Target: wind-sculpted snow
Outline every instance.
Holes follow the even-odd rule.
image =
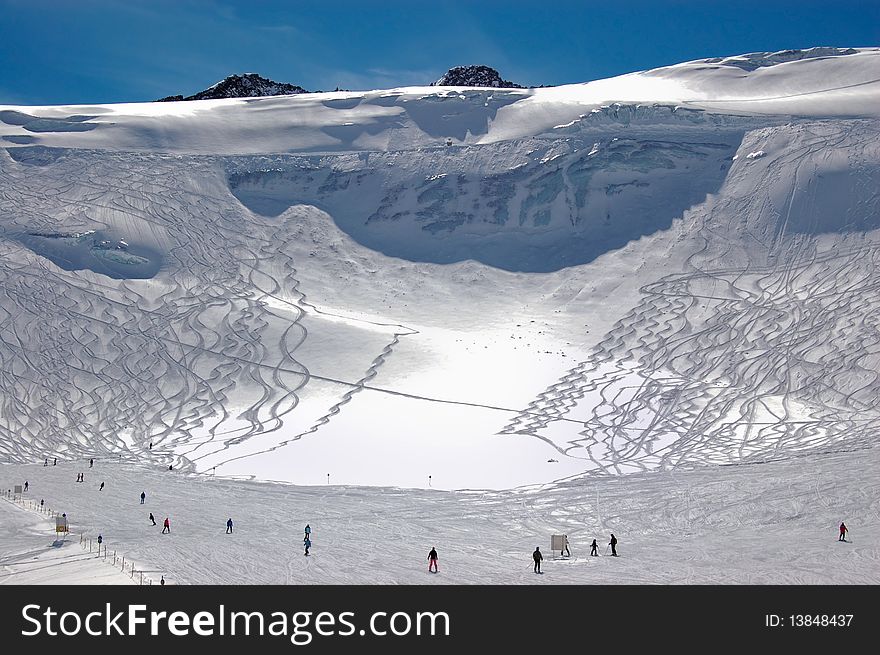
[[[528,405],[528,412],[513,420],[505,431],[549,438],[566,454],[591,460],[591,467],[619,472],[700,462],[761,461],[805,451],[867,448],[876,442],[880,419],[875,400],[880,390],[880,273],[880,241],[863,230],[876,227],[880,194],[880,154],[876,124],[854,123],[842,125],[817,124],[767,130],[750,136],[786,149],[768,165],[747,159],[732,169],[728,192],[707,216],[685,228],[696,240],[683,273],[673,273],[642,287],[643,300],[620,319],[590,355]],[[826,171],[852,183],[833,187],[822,183]],[[584,429],[575,434],[559,418],[582,420]],[[816,234],[855,232],[822,242]]]
[[[367,155],[284,156],[228,160],[230,191],[255,213],[274,217],[296,204],[311,204],[326,210],[343,230],[367,247],[407,260],[440,263],[475,260],[504,270],[546,272],[589,262],[636,239],[669,227],[675,218],[719,189],[743,133],[741,127],[714,132],[710,140],[686,130],[659,132],[646,127],[635,133],[621,132],[619,122],[616,131],[595,133],[588,141],[581,135],[461,148],[442,148],[418,152],[371,153]]]
[[[0,111],[0,122],[9,125],[17,125],[30,132],[78,132],[94,130],[99,125],[88,122],[96,116],[73,115],[61,118],[43,118],[32,116],[22,112],[12,110]]]
[[[162,258],[156,251],[118,239],[109,239],[107,234],[90,230],[83,233],[54,233],[26,232],[12,237],[38,254],[50,260],[64,270],[79,270],[88,269],[112,278],[123,279],[140,279],[153,277],[161,266]]]
[[[761,67],[767,67],[789,62],[815,58],[838,57],[857,54],[858,50],[851,48],[816,47],[802,50],[787,50],[771,53],[751,53],[737,56],[709,58],[702,61],[708,64],[719,64],[723,66],[730,66],[739,68],[746,71],[751,71]]]

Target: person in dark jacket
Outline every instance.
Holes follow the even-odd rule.
[[[157,525],[153,515],[151,512],[149,515],[149,519],[152,523],[153,526]]]
[[[435,548],[433,546],[428,555],[429,566],[428,570],[431,572],[433,566],[433,572],[438,573],[438,555]]]
[[[305,556],[309,556],[309,550],[311,546],[311,542],[308,536],[307,535],[304,539],[304,546],[305,550],[304,554]]]
[[[144,491],[143,490],[140,496],[140,504],[145,504],[145,498],[146,496]]]
[[[609,544],[611,547],[612,552],[612,556],[618,556],[617,552],[616,551],[616,545],[618,542],[617,538],[615,537],[613,533],[611,533],[611,538]]]
[[[25,481],[24,486],[24,491],[27,492],[29,487],[29,485],[28,481]]]
[[[166,533],[166,532],[170,534],[170,521],[168,517],[166,517],[164,521],[162,534]]]
[[[226,525],[226,533],[229,534],[233,533],[233,522],[231,518],[228,518]]]
[[[539,547],[537,547],[533,553],[534,567],[534,573],[541,573],[541,562],[543,559],[542,553],[540,551]]]
[[[590,556],[598,556],[598,550],[597,540],[593,539],[591,546]]]
[[[94,459],[90,459],[90,468],[92,468],[93,467]]]
[[[104,483],[103,481],[100,485],[99,490],[100,491],[102,491],[104,487]]]
[[[563,535],[564,539],[564,550],[565,556],[570,557],[569,539],[568,539],[567,535]]]
[[[841,522],[839,529],[839,541],[846,541],[846,534],[848,530],[844,522]]]

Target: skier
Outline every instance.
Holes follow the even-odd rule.
[[[93,467],[94,459],[90,459],[90,468],[92,468]]]
[[[309,556],[309,550],[311,545],[311,541],[307,535],[304,539],[304,546],[305,550],[304,554],[305,556]]]
[[[567,535],[563,535],[564,537],[564,551],[566,556],[570,558],[569,541]]]
[[[428,571],[431,572],[433,566],[433,572],[438,573],[438,556],[436,551],[433,546],[428,555],[429,565]]]
[[[598,556],[598,553],[597,548],[598,548],[596,539],[593,539],[591,546],[590,556]]]
[[[41,499],[40,505],[42,509],[43,505],[44,507],[44,499]]]
[[[169,465],[168,469],[169,471],[173,470],[173,465]]]
[[[841,522],[839,529],[840,534],[839,537],[839,541],[846,541],[846,534],[848,530],[844,522]]]
[[[168,517],[166,517],[164,521],[162,534],[166,533],[166,532],[170,534],[170,522]]]
[[[614,535],[615,534],[611,533],[611,539],[609,543],[611,547],[612,552],[612,556],[618,556],[617,552],[616,551],[616,545],[618,541]]]
[[[305,532],[304,530],[305,536],[305,538],[308,539],[310,538],[311,529],[308,523],[305,527]]]
[[[140,504],[145,504],[145,493],[143,490],[140,496]]]
[[[102,491],[104,487],[104,483],[103,481],[100,485],[99,490],[100,491]]]
[[[57,458],[53,458],[53,466],[57,465]]]
[[[233,533],[233,522],[231,518],[228,518],[226,525],[226,533],[228,534]]]
[[[533,553],[534,567],[534,573],[541,573],[541,562],[543,559],[543,557],[538,546]]]
[[[149,515],[149,519],[152,523],[153,526],[157,525],[153,515],[151,512]]]
[[[152,442],[150,442],[149,445],[149,449],[152,449]]]
[[[48,466],[48,458],[46,458],[44,462],[44,467]]]
[[[161,576],[160,583],[160,585],[164,586],[165,584],[164,576]]]
[[[29,485],[28,481],[25,481],[24,486],[24,491],[27,492],[29,487]]]

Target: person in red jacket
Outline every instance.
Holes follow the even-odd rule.
[[[841,522],[839,529],[840,534],[839,539],[839,541],[846,541],[846,534],[848,530],[847,529],[844,523],[845,522]]]
[[[170,522],[168,517],[166,517],[164,521],[162,534],[163,533],[170,533]]]

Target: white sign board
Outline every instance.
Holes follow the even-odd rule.
[[[560,552],[565,550],[565,535],[551,535],[551,551],[560,551]]]
[[[21,495],[22,493],[22,486],[20,485],[14,485],[13,492],[13,493],[17,495]]]
[[[56,533],[69,533],[67,517],[57,516],[56,519]]]

